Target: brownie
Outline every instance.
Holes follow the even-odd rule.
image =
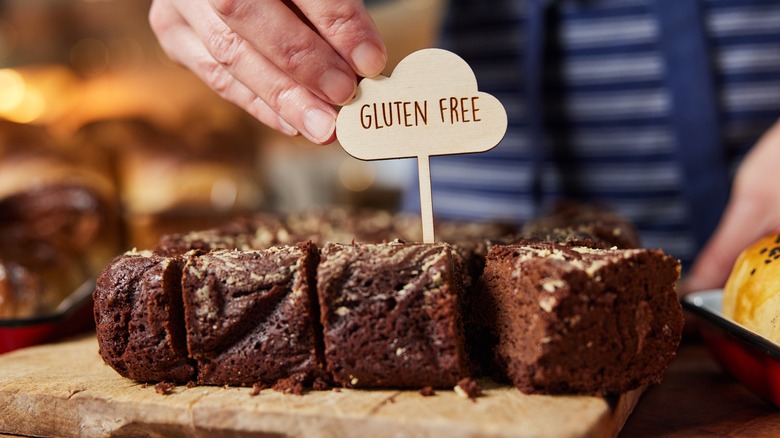
[[[146,251],[126,253],[114,259],[101,273],[97,279],[94,293],[96,329],[101,357],[121,375],[139,381],[150,382],[168,380],[185,383],[195,376],[194,364],[187,358],[181,295],[181,282],[182,262],[179,258],[159,257]]]
[[[160,239],[154,252],[161,255],[181,255],[191,250],[199,250],[206,251],[221,249],[258,250],[281,244],[290,243],[290,235],[283,223],[276,218],[270,215],[259,213],[251,216],[240,217],[226,223],[219,227],[201,231],[163,235]]]
[[[449,244],[408,244],[393,242],[382,244],[327,244],[323,249],[317,277],[327,367],[335,382],[341,386],[357,388],[388,387],[410,388],[437,387],[452,387],[462,378],[468,376],[468,362],[465,354],[463,329],[460,310],[465,268],[461,259]]]
[[[518,229],[514,224],[503,222],[476,222],[448,220],[436,222],[436,239],[450,243],[499,240],[517,233]]]
[[[357,209],[345,207],[338,207],[325,210],[312,210],[288,214],[283,221],[290,231],[293,241],[311,240],[319,245],[323,245],[328,242],[349,244],[353,242],[368,243],[380,243],[393,240],[399,237],[396,233],[394,223],[394,215],[386,211],[367,209]]]
[[[570,247],[585,247],[601,249],[619,248],[615,243],[614,239],[605,240],[594,233],[591,225],[579,225],[577,226],[570,226],[547,229],[543,228],[527,228],[526,231],[517,236],[508,243],[517,244],[552,243]],[[620,249],[630,249],[635,248],[632,243],[623,242]]]
[[[295,246],[275,247],[264,250],[219,250],[208,253],[189,252],[182,279],[188,350],[191,357],[198,361],[197,383],[204,384],[251,386],[255,384],[270,386],[282,380],[289,379],[309,383],[322,374],[322,353],[315,282],[318,253],[316,246],[309,241]]]
[[[631,249],[640,247],[640,240],[638,232],[633,225],[620,215],[604,207],[594,204],[583,204],[572,202],[561,202],[555,206],[549,214],[526,223],[522,228],[520,241],[552,242],[572,246],[583,246],[605,248],[616,247],[620,249]]]
[[[489,252],[480,287],[485,302],[490,304],[493,313],[488,316],[497,343],[494,350],[498,368],[523,392],[529,393],[609,395],[621,393],[648,383],[659,382],[680,341],[683,317],[674,287],[680,272],[679,262],[658,250],[608,250],[540,243],[525,245],[495,245]]]
[[[397,239],[411,243],[423,241],[422,230],[422,223],[420,214],[401,212],[393,215],[393,229],[392,233],[395,237],[387,242]]]

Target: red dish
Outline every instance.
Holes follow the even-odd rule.
[[[712,355],[724,369],[757,395],[780,408],[780,345],[740,325],[722,314],[722,289],[695,293],[685,296],[682,301],[683,307],[700,317],[708,323],[701,328],[702,336]]]
[[[94,328],[92,293],[94,289],[94,281],[88,281],[79,288],[58,306],[54,313],[40,317],[13,319],[0,319],[0,354],[21,348],[53,341],[87,331]]]

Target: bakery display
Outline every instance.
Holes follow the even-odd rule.
[[[417,388],[427,387],[451,387],[468,374],[468,363],[465,353],[463,328],[460,309],[464,286],[465,266],[457,254],[448,244],[408,244],[393,242],[384,244],[327,244],[322,251],[322,259],[317,272],[317,284],[322,315],[323,335],[327,368],[336,383],[342,386],[357,388],[386,387]]]
[[[160,127],[135,133],[145,141],[137,140],[122,149],[117,170],[130,245],[149,248],[163,234],[207,228],[228,220],[236,215],[255,210],[261,205],[263,195],[254,165],[256,145],[242,141],[224,142],[230,139],[222,137],[222,131],[212,131],[206,123],[197,130],[203,137],[193,138],[183,130],[167,130]]]
[[[621,393],[649,383],[659,382],[680,341],[683,322],[683,315],[674,288],[680,272],[679,262],[657,250],[608,250],[540,243],[525,245],[494,246],[488,255],[485,270],[480,282],[480,298],[490,303],[489,322],[496,343],[495,352],[498,367],[522,391],[528,393],[569,393],[603,395]]]
[[[258,159],[254,126],[238,113],[223,114],[224,107],[217,105],[213,108],[203,107],[186,112],[176,124],[142,116],[113,117],[92,120],[79,128],[74,134],[73,142],[82,148],[97,151],[106,157],[107,166],[118,188],[129,246],[148,248],[163,234],[178,233],[213,227],[240,214],[256,210],[262,202],[264,197],[255,165]]]
[[[275,247],[262,251],[219,250],[204,254],[188,253],[182,281],[182,290],[189,356],[197,361],[197,382],[203,384],[251,386],[255,384],[271,386],[286,380],[309,384],[322,375],[322,353],[319,340],[320,335],[315,280],[318,255],[316,247],[310,241],[295,246]]]
[[[742,252],[737,259],[728,278],[723,290],[722,310],[724,315],[732,319],[747,328],[775,342],[780,344],[780,322],[777,317],[780,313],[780,258],[780,233],[764,236]]]
[[[62,300],[89,278],[94,275],[119,252],[121,234],[114,186],[101,168],[88,165],[89,151],[78,153],[54,138],[43,128],[18,124],[0,120],[0,259],[20,266],[36,279],[39,302],[34,314],[9,311],[7,306],[12,306],[11,301],[0,302],[0,312],[11,318],[39,316],[51,313]]]

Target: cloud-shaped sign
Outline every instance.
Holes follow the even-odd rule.
[[[501,103],[493,96],[479,91],[473,71],[463,59],[451,52],[439,49],[425,49],[412,53],[399,63],[390,77],[381,76],[361,80],[354,100],[342,108],[337,118],[336,131],[339,142],[350,155],[363,160],[370,160],[484,152],[496,146],[504,136],[507,126],[507,114]]]

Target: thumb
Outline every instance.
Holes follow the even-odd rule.
[[[761,204],[754,199],[734,196],[729,203],[719,224],[713,235],[699,254],[681,288],[682,294],[702,290],[722,287],[725,283],[736,259],[741,252],[764,235],[765,230],[763,226],[756,226],[764,220],[764,209]]]
[[[682,294],[694,291],[722,287],[725,283],[738,256],[743,250],[765,235],[780,230],[780,193],[775,189],[778,181],[777,163],[780,159],[780,119],[760,139],[743,161],[735,177],[731,199],[719,224],[710,240],[701,251],[681,289]]]

